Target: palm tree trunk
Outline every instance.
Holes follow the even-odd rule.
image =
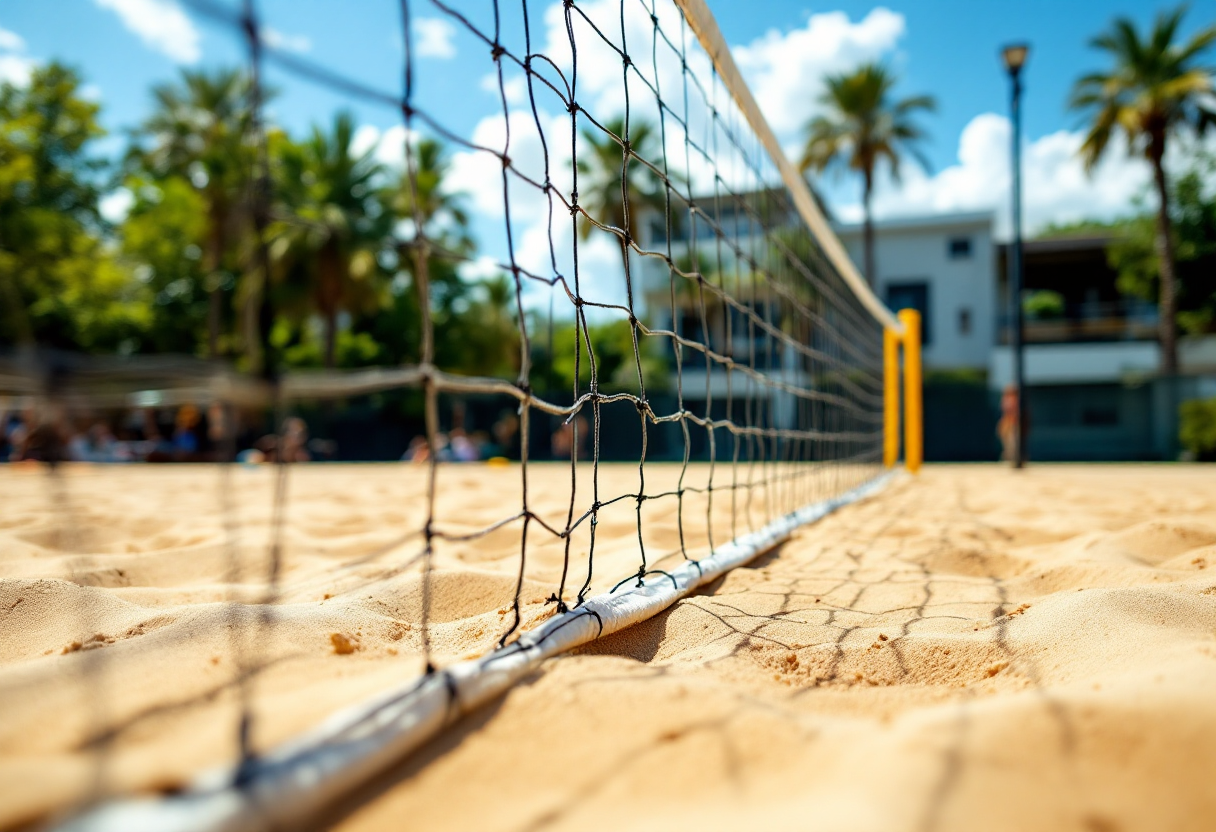
[[[865,170],[863,184],[863,209],[864,213],[863,230],[863,238],[864,276],[868,284],[873,287],[876,281],[875,268],[875,246],[873,222],[871,207],[871,199],[873,183],[873,175],[871,170]]]
[[[222,210],[213,204],[208,216],[210,226],[208,234],[206,272],[208,302],[207,329],[208,357],[213,358],[219,357],[219,338],[222,325],[223,309],[223,296],[219,278],[219,269],[223,257],[224,239],[224,218]]]
[[[213,359],[219,356],[219,346],[218,342],[222,312],[222,295],[218,285],[213,285],[217,282],[212,278],[211,283],[213,284],[208,290],[208,314],[207,318],[208,330],[208,356]]]
[[[1169,213],[1168,190],[1163,161],[1165,140],[1163,136],[1153,139],[1150,153],[1154,172],[1154,178],[1159,200],[1155,246],[1159,265],[1160,278],[1159,299],[1159,337],[1161,352],[1161,373],[1170,378],[1178,373],[1178,360],[1176,334],[1177,285],[1171,223]]]
[[[324,368],[333,369],[335,365],[336,347],[337,310],[329,310],[324,313]]]

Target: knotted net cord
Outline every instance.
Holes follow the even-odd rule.
[[[437,448],[442,427],[440,396],[489,396],[511,403],[519,415],[521,503],[505,516],[472,531],[446,524],[435,506],[443,463],[435,453],[428,460],[425,523],[397,542],[418,547],[391,574],[418,567],[423,577],[421,640],[425,675],[441,672],[432,646],[433,560],[438,542],[470,542],[518,524],[519,546],[511,613],[497,644],[508,645],[522,627],[521,598],[530,553],[544,536],[563,542],[562,574],[548,599],[560,613],[580,607],[593,589],[599,515],[615,503],[634,504],[638,564],[615,587],[664,578],[644,534],[643,507],[658,501],[675,512],[680,558],[694,562],[716,548],[715,520],[726,513],[732,538],[877,476],[882,452],[882,328],[834,269],[814,234],[802,223],[775,167],[675,6],[663,0],[563,1],[542,11],[559,15],[566,42],[554,53],[537,48],[536,8],[492,0],[490,14],[473,14],[441,0],[400,0],[401,93],[387,92],[267,41],[255,0],[243,0],[239,10],[214,0],[184,0],[247,47],[250,106],[249,141],[257,148],[246,217],[256,247],[246,266],[249,280],[269,280],[268,221],[308,224],[277,198],[269,171],[262,65],[350,100],[395,110],[405,130],[404,166],[413,222],[395,245],[410,256],[409,277],[419,302],[419,364],[390,370],[325,374],[283,373],[272,344],[262,343],[265,371],[260,378],[172,362],[160,368],[164,388],[229,404],[259,402],[284,415],[300,400],[340,399],[372,390],[415,390],[421,393],[427,446]],[[510,279],[519,345],[518,374],[514,379],[474,377],[437,365],[431,270],[434,263],[474,264],[477,257],[430,233],[420,207],[417,149],[419,136],[431,136],[462,153],[493,161],[498,180],[483,185],[501,192],[501,251],[493,265]],[[461,59],[485,61],[501,113],[502,144],[476,139],[423,104],[418,85],[430,70],[419,55],[415,26],[422,12],[446,21],[479,49]],[[252,615],[238,598],[231,602],[240,695],[240,772],[256,757],[253,682],[266,665],[253,647],[274,624],[274,606],[280,596],[282,534],[291,466],[279,463],[264,593]],[[543,516],[529,500],[534,416],[558,416],[571,431],[569,492],[564,519]],[[3,377],[13,387],[66,404],[102,403],[148,386],[148,373],[89,363],[62,377],[51,395],[27,366]],[[638,429],[635,491],[606,493],[601,476],[606,435],[619,432],[619,405],[632,406]],[[547,373],[552,369],[554,320],[574,322],[573,381],[567,395],[535,380],[536,326],[549,326]],[[605,377],[596,328],[607,321],[627,322],[629,373]],[[611,216],[613,201],[579,192],[597,185],[596,145],[619,152],[619,216]],[[675,430],[676,488],[647,490],[655,442]],[[521,257],[530,201],[538,195],[543,206],[544,257]],[[619,61],[619,96],[608,95],[599,77],[604,53]],[[95,729],[98,747],[142,723],[138,716]],[[530,166],[513,156],[524,138],[539,140],[539,164]],[[688,495],[704,496],[704,517],[686,512]],[[604,266],[604,245],[620,257],[619,272]],[[590,494],[579,491],[579,471],[590,466]],[[597,83],[580,98],[580,68]],[[573,545],[575,531],[589,529],[585,552]],[[263,303],[260,327],[265,336],[274,312]],[[590,432],[589,459],[579,457],[583,429]],[[229,552],[236,551],[231,516],[225,521]],[[230,459],[236,447],[230,434],[222,444]]]

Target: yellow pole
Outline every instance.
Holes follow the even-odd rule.
[[[898,460],[900,443],[899,430],[900,426],[899,411],[899,346],[900,336],[892,329],[884,327],[884,465],[888,468],[893,467]]]
[[[923,425],[921,347],[921,322],[919,312],[913,309],[899,310],[898,316],[904,327],[903,342],[904,349],[905,465],[910,472],[915,473],[920,469],[923,458]]]

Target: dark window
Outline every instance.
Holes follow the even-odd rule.
[[[1082,409],[1081,416],[1081,424],[1087,426],[1115,426],[1119,424],[1119,413],[1116,407],[1087,406]]]
[[[948,252],[950,259],[961,259],[970,258],[972,251],[972,242],[970,237],[955,237],[948,240]]]
[[[886,288],[886,300],[889,308],[896,311],[907,308],[915,309],[921,314],[922,328],[922,344],[928,346],[932,341],[932,324],[929,312],[929,286],[927,281],[889,283]]]
[[[972,321],[971,310],[968,308],[960,308],[958,314],[958,323],[959,335],[966,336],[971,333]]]

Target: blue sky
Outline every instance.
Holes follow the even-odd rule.
[[[1142,0],[1022,0],[1016,4],[981,0],[921,0],[878,4],[848,0],[809,6],[800,0],[720,0],[709,5],[776,132],[791,153],[796,152],[800,125],[813,113],[819,75],[871,59],[887,60],[901,75],[900,94],[931,93],[939,101],[939,111],[923,120],[932,140],[924,148],[934,167],[928,175],[910,170],[901,185],[883,181],[875,204],[879,216],[961,210],[995,210],[999,234],[1006,225],[1003,196],[1007,191],[1007,82],[997,56],[1001,44],[1020,38],[1032,43],[1025,104],[1028,225],[1126,212],[1147,179],[1141,161],[1115,156],[1092,178],[1084,176],[1075,157],[1081,124],[1066,108],[1067,91],[1078,74],[1104,65],[1086,41],[1121,13],[1145,25],[1167,4]],[[105,149],[116,153],[126,144],[122,134],[148,114],[151,84],[173,79],[181,68],[237,63],[245,54],[231,33],[174,0],[9,0],[0,6],[0,77],[16,79],[35,62],[56,58],[80,68],[90,91],[104,106],[104,123],[114,134]],[[260,0],[267,35],[283,47],[389,92],[400,90],[402,50],[397,0]],[[412,0],[419,56],[420,103],[460,135],[492,135],[502,119],[496,92],[484,87],[490,65],[485,47],[451,25],[428,0]],[[282,93],[273,106],[273,118],[298,132],[350,103],[332,93],[277,73],[270,76]],[[830,176],[820,183],[838,217],[857,219],[858,184],[849,176]],[[364,138],[373,143],[401,121],[398,113],[373,105],[355,104],[359,121],[376,128]],[[1211,4],[1197,4],[1185,21],[1188,34],[1216,21]],[[489,0],[462,0],[453,5],[489,26]],[[546,2],[532,1],[535,41],[544,43]],[[468,166],[458,179],[475,187],[485,169]],[[521,44],[518,22],[504,31],[504,42]],[[615,9],[615,0],[580,0],[579,5]],[[494,206],[477,204],[487,226]]]
[[[903,16],[907,24],[890,59],[901,72],[904,93],[932,92],[939,100],[939,113],[927,121],[935,140],[926,148],[937,169],[954,162],[959,132],[977,113],[1005,110],[1007,85],[996,58],[1000,44],[1018,38],[1032,43],[1025,114],[1026,133],[1032,139],[1077,123],[1064,107],[1069,86],[1078,73],[1099,66],[1098,56],[1086,47],[1086,39],[1107,25],[1115,15],[1128,15],[1146,25],[1158,10],[1174,4],[1127,0],[1022,0],[1015,4],[983,0],[923,0],[877,4],[847,0],[812,6],[798,0],[722,0],[710,4],[729,43],[747,44],[773,30],[787,32],[803,25],[811,14],[842,10],[852,21],[860,21],[875,8],[885,7]],[[10,0],[0,7],[0,25],[25,40],[27,54],[35,59],[60,58],[81,68],[89,82],[100,89],[108,124],[113,130],[136,123],[147,111],[149,84],[173,77],[179,62],[131,33],[117,13],[91,0]],[[398,5],[391,0],[358,0],[352,4],[327,0],[262,0],[260,6],[267,24],[291,37],[307,39],[309,56],[389,89],[399,86]],[[305,90],[278,105],[280,117],[293,126],[304,125],[340,102],[323,93]],[[242,56],[227,34],[199,16],[191,15],[201,36],[198,45],[202,62],[232,62]],[[484,71],[478,62],[443,61],[444,89],[453,93],[476,86]],[[1189,31],[1216,22],[1216,14],[1199,3],[1188,16]],[[360,115],[388,125],[393,118],[369,107]],[[462,113],[473,116],[479,108],[452,107],[449,116],[458,124]],[[427,17],[429,2],[414,2],[418,17]],[[457,49],[470,49],[471,40],[456,38]]]

